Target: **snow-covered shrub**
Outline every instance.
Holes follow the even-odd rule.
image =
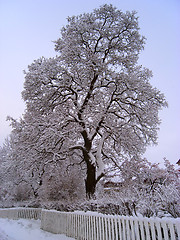
[[[120,213],[127,215],[136,215],[140,214],[147,217],[158,216],[158,217],[167,216],[175,217],[180,217],[180,197],[179,173],[169,161],[165,159],[165,168],[160,168],[158,164],[153,164],[144,159],[132,159],[123,163],[121,169],[121,183],[118,188],[116,183],[115,185],[116,187],[111,186],[109,189],[105,189],[105,195],[103,199],[107,202],[107,199],[109,199],[108,201],[116,203],[120,206]]]
[[[24,201],[29,200],[29,199],[31,195],[31,190],[30,186],[27,185],[29,184],[21,184],[17,186],[15,186],[14,191],[13,197],[15,201]]]

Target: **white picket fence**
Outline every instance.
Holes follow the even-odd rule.
[[[79,240],[180,240],[180,219],[170,219],[166,218],[162,219],[158,218],[131,217],[123,216],[106,215],[89,212],[86,213],[82,212],[60,212],[48,210],[42,210],[41,229],[54,233],[61,233]]]
[[[21,218],[36,219],[41,219],[41,228],[46,231],[53,233],[65,234],[67,236],[72,237],[79,240],[180,240],[180,219],[164,218],[158,218],[131,217],[114,215],[105,215],[97,213],[91,212],[60,212],[53,210],[44,210],[33,208],[14,208],[12,209],[0,209],[0,218],[4,218],[17,219]]]
[[[21,218],[28,219],[41,219],[41,215],[42,209],[38,208],[3,208],[5,209],[0,209],[0,218],[7,218],[16,220]]]

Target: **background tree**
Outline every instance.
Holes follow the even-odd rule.
[[[51,141],[48,137],[48,133],[44,133],[48,140],[47,144],[48,148],[47,147],[45,151],[45,144],[38,140],[38,134],[36,138],[32,138],[36,135],[31,133],[34,131],[39,132],[38,125],[35,129],[35,122],[31,119],[32,128],[28,123],[27,113],[26,116],[26,121],[22,120],[18,122],[10,118],[13,130],[10,136],[10,142],[11,150],[10,154],[15,171],[12,182],[15,190],[17,185],[17,190],[14,197],[17,202],[31,192],[31,198],[28,200],[34,200],[38,202],[47,201],[49,200],[66,199],[78,198],[78,195],[83,198],[84,194],[82,187],[82,181],[83,177],[80,171],[76,166],[71,169],[71,164],[67,165],[69,161],[57,161],[57,156],[53,152],[54,148],[50,145]],[[73,180],[78,173],[78,180],[74,181]],[[42,123],[39,128],[42,129]],[[26,200],[25,198],[20,200]],[[26,194],[23,192],[26,191]]]
[[[10,148],[8,139],[6,139],[4,144],[3,147],[0,147],[0,187],[0,201],[5,200],[6,200],[8,193],[7,188],[10,188],[12,191],[12,188],[10,183],[11,177],[10,179],[11,172],[10,170],[11,162],[8,158],[10,154]]]
[[[0,202],[4,202],[6,207],[14,198],[16,194],[17,188],[16,182],[20,181],[20,177],[18,173],[18,169],[17,166],[14,161],[12,154],[13,151],[11,142],[10,137],[6,139],[3,145],[4,146],[0,148]]]
[[[141,214],[146,217],[159,216],[157,217],[167,216],[167,215],[175,218],[180,216],[180,201],[179,197],[180,193],[179,180],[179,174],[178,170],[174,168],[174,165],[170,163],[166,158],[164,161],[164,166],[162,169],[158,164],[154,164],[149,162],[145,159],[139,158],[133,158],[129,160],[125,160],[121,165],[119,171],[120,172],[118,185],[112,186],[105,190],[104,198],[106,202],[110,195],[110,202],[118,205],[120,210],[120,214],[129,215],[136,215]]]
[[[54,58],[47,59],[41,58],[33,62],[25,73],[25,83],[22,95],[27,107],[23,120],[27,130],[25,136],[27,142],[38,154],[47,154],[58,161],[65,160],[71,165],[78,164],[86,167],[86,177],[85,184],[87,197],[90,198],[94,195],[97,182],[104,176],[104,164],[111,163],[117,165],[121,160],[144,152],[147,145],[156,142],[159,122],[158,113],[161,108],[167,105],[163,94],[148,82],[152,75],[151,71],[137,64],[139,52],[144,49],[145,38],[139,34],[138,18],[135,12],[122,12],[111,5],[104,5],[90,13],[68,18],[68,24],[61,31],[61,36],[55,43],[55,49],[58,55]]]

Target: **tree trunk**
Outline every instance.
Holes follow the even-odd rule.
[[[96,185],[96,167],[93,165],[89,163],[87,163],[87,174],[85,182],[86,192],[86,197],[89,199],[95,198],[94,197]]]

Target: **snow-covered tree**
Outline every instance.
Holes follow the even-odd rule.
[[[0,187],[0,201],[5,201],[8,205],[8,200],[12,199],[14,187],[15,187],[13,183],[17,175],[16,172],[16,167],[15,167],[11,156],[12,150],[12,148],[11,143],[9,138],[6,138],[3,147],[0,147]]]
[[[111,189],[106,190],[105,198],[108,198],[107,195],[110,195],[111,201],[112,201],[120,205],[120,209],[124,211],[123,214],[128,215],[141,214],[146,217],[157,216],[161,217],[166,215],[170,215],[173,217],[180,217],[180,201],[179,197],[180,193],[179,180],[179,173],[169,161],[165,159],[165,163],[163,168],[160,167],[159,164],[154,164],[149,162],[145,159],[140,158],[133,158],[130,160],[126,160],[121,164],[120,169],[119,182],[119,187],[111,187]]]
[[[50,138],[45,134],[47,138],[46,146],[48,146],[45,151],[45,144],[38,140],[38,136],[32,131],[40,131],[36,126],[31,117],[29,123],[26,113],[26,121],[22,120],[18,122],[9,117],[13,130],[10,136],[10,144],[12,149],[9,155],[11,157],[13,166],[15,170],[12,181],[14,185],[15,194],[14,195],[15,200],[19,200],[19,198],[23,197],[24,186],[26,185],[26,192],[31,195],[31,199],[35,199],[39,201],[46,199],[47,200],[57,200],[57,197],[65,199],[70,199],[74,196],[78,197],[75,192],[79,193],[79,196],[84,197],[85,195],[80,182],[83,178],[83,176],[76,166],[72,168],[70,161],[68,165],[68,160],[64,161],[58,161],[58,158],[55,153],[53,153],[54,148]],[[78,180],[74,181],[76,174],[78,174]],[[51,139],[54,141],[56,139]]]
[[[24,117],[20,125],[25,126],[24,139],[31,150],[48,155],[51,160],[66,161],[68,165],[80,164],[86,167],[86,177],[85,184],[87,197],[91,198],[95,192],[96,184],[104,175],[104,167],[106,163],[118,164],[122,159],[139,154],[145,151],[146,146],[152,143],[156,143],[158,126],[160,122],[158,115],[159,110],[167,105],[163,94],[148,82],[152,75],[151,71],[137,64],[139,54],[144,47],[145,38],[139,34],[138,18],[135,12],[128,12],[124,13],[111,5],[103,5],[99,9],[95,9],[92,13],[88,13],[77,16],[69,17],[67,25],[61,29],[61,36],[55,43],[56,57],[47,59],[43,57],[33,62],[25,73],[25,83],[22,95],[27,107]]]

